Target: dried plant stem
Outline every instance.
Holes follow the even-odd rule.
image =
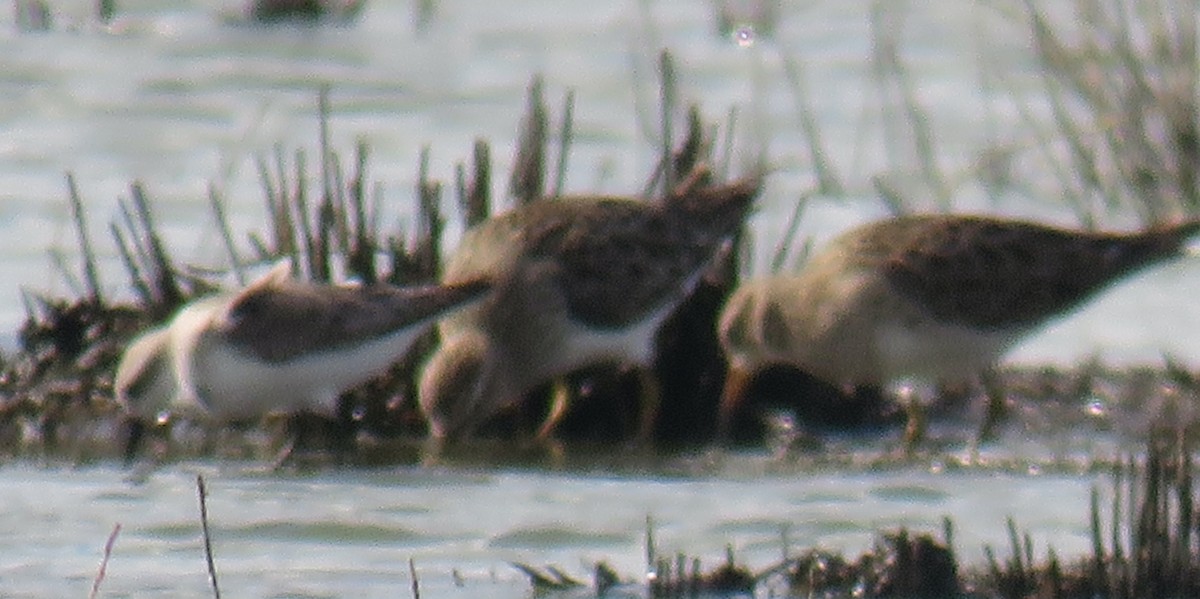
[[[164,312],[171,311],[183,302],[184,295],[176,279],[172,263],[154,224],[144,187],[140,181],[134,181],[131,186],[132,201],[140,222],[141,230],[145,235],[151,259],[150,270],[154,277],[154,286],[159,305]]]
[[[544,102],[543,81],[541,75],[535,75],[528,88],[526,114],[522,120],[509,188],[510,193],[520,205],[543,197],[545,190],[544,184],[545,172],[545,152],[548,123],[547,109]]]
[[[646,568],[646,575],[652,583],[658,573],[657,566],[657,549],[655,545],[653,516],[647,514],[645,521],[645,546]]]
[[[411,590],[413,599],[420,599],[420,589],[419,580],[414,559],[410,557],[408,563],[411,580]]]
[[[115,542],[121,529],[121,523],[116,523],[105,544],[101,562],[97,574],[94,579],[89,595],[89,599],[95,599],[98,595],[100,586],[105,578],[107,569]]]
[[[211,181],[208,186],[208,196],[212,210],[222,237],[230,262],[231,267],[234,273],[239,287],[246,284],[245,272],[237,253],[232,233],[224,207],[223,199]]]
[[[73,217],[76,225],[79,243],[83,256],[85,281],[87,285],[87,290],[90,300],[97,304],[102,304],[102,299],[97,274],[94,253],[86,225],[85,212],[75,179],[72,173],[68,172],[66,176]]]
[[[549,197],[558,197],[562,195],[565,182],[569,152],[573,137],[573,118],[575,99],[575,93],[574,89],[569,89],[565,97],[559,136],[559,149],[554,186]]]
[[[783,71],[791,88],[795,103],[795,108],[803,136],[807,144],[813,171],[817,179],[819,194],[838,196],[844,195],[845,189],[833,167],[824,148],[819,127],[815,117],[816,112],[811,103],[811,98],[801,65],[788,53],[781,53]]]
[[[117,223],[110,223],[110,230],[122,261],[130,277],[131,284],[141,303],[145,306],[151,306],[153,302],[153,295],[151,289],[144,279],[143,275],[134,254],[135,250],[131,249],[128,242]]]
[[[210,531],[208,522],[207,503],[207,492],[203,475],[197,474],[197,489],[199,500],[201,522],[206,562],[209,580],[215,599],[220,599],[221,595],[212,550]]]
[[[663,50],[660,54],[659,61],[660,85],[660,98],[661,156],[663,179],[663,194],[669,193],[673,189],[679,175],[675,171],[672,156],[674,134],[673,129],[674,112],[677,97],[677,81],[673,58],[667,50]]]
[[[793,255],[795,242],[802,216],[812,194],[806,192],[797,201],[789,220],[783,236],[776,247],[769,267],[771,273],[779,273],[783,268],[789,256]],[[797,258],[803,259],[807,257],[802,255]],[[803,252],[807,255],[807,249]],[[808,248],[807,244],[803,247]]]

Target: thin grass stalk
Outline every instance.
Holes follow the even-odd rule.
[[[1052,546],[1048,550],[1048,561],[1046,577],[1049,585],[1049,596],[1056,598],[1063,596],[1063,579],[1060,565],[1058,557]]]
[[[27,287],[20,286],[20,298],[25,316],[25,320],[29,322],[36,322],[41,320],[43,312],[34,305],[38,304]]]
[[[792,255],[802,216],[811,196],[811,192],[804,192],[797,201],[788,221],[784,234],[775,248],[770,264],[770,273],[775,274],[781,272],[788,258]]]
[[[267,214],[272,226],[272,243],[265,253],[260,251],[260,258],[275,255],[292,255],[291,250],[284,247],[284,241],[288,236],[284,229],[285,219],[280,210],[281,187],[285,184],[282,180],[277,183],[265,158],[260,155],[255,157],[255,162],[263,192]],[[267,248],[267,244],[260,241],[260,245]],[[277,157],[280,146],[276,146]],[[293,263],[293,269],[300,265]]]
[[[330,283],[333,279],[332,262],[332,253],[336,240],[331,237],[336,228],[336,214],[331,203],[323,201],[318,207],[316,237],[314,249],[316,261],[316,272],[313,276],[317,280]]]
[[[261,262],[268,261],[278,256],[261,237],[257,232],[250,232],[247,236],[248,241],[254,254],[256,257],[255,261]],[[292,268],[293,272],[297,267],[293,263]]]
[[[718,180],[729,180],[733,153],[738,113],[738,109],[736,105],[731,105],[727,113],[726,122],[720,156],[716,161],[716,167],[714,173]]]
[[[691,584],[695,584],[695,581],[689,579],[687,575],[687,559],[683,552],[677,552],[673,572],[674,570],[677,582],[675,593],[681,595],[687,592],[687,587]]]
[[[393,265],[392,280],[395,283],[410,283],[436,280],[440,274],[440,239],[444,224],[440,212],[441,183],[430,179],[429,174],[429,148],[423,146],[419,160],[417,188],[418,210],[411,243],[411,249],[406,249],[404,239],[392,240]]]
[[[914,85],[900,57],[897,43],[893,36],[884,34],[880,22],[881,15],[871,21],[881,40],[875,47],[874,60],[878,60],[884,76],[891,80],[898,100],[902,108],[910,137],[906,145],[911,144],[922,176],[933,192],[940,211],[949,211],[951,201],[949,188],[945,178],[937,163],[937,156],[930,127],[930,118],[918,100]]]
[[[355,169],[350,188],[350,201],[353,218],[353,245],[350,252],[350,270],[365,283],[373,283],[379,281],[375,257],[377,243],[371,220],[368,216],[366,205],[366,168],[368,149],[366,142],[361,140],[356,144],[355,159]]]
[[[1044,159],[1041,163],[1045,165],[1058,183],[1057,194],[1064,199],[1082,227],[1090,230],[1096,227],[1096,219],[1094,213],[1081,190],[1077,189],[1077,180],[1069,174],[1062,161],[1058,159],[1054,149],[1055,142],[1045,127],[1040,125],[1026,103],[1014,102],[1013,105],[1021,121],[1035,138],[1035,146]],[[1010,96],[1017,96],[1015,85],[997,69],[993,69],[996,73],[995,79],[1006,87]]]
[[[543,82],[541,75],[535,75],[528,88],[526,113],[522,119],[509,187],[509,192],[519,204],[529,203],[544,196],[545,160],[545,153],[548,122],[547,110],[544,103]]]
[[[183,302],[183,294],[175,277],[173,266],[163,243],[155,228],[148,201],[142,183],[135,180],[131,187],[132,198],[143,229],[147,236],[147,241],[153,257],[153,268],[159,295],[165,308],[174,308]]]
[[[1042,74],[1045,81],[1053,118],[1055,123],[1066,142],[1074,172],[1079,177],[1084,188],[1100,195],[1104,200],[1105,205],[1111,210],[1119,206],[1120,200],[1113,186],[1106,184],[1098,166],[1098,160],[1093,149],[1086,143],[1083,131],[1075,122],[1066,106],[1066,100],[1058,84],[1047,74]]]
[[[94,599],[98,598],[100,586],[105,578],[108,564],[117,538],[121,529],[121,523],[116,523],[105,544],[100,565],[97,574],[94,579],[89,595],[89,599]]]
[[[442,187],[439,182],[433,182],[422,186],[423,192],[420,197],[419,212],[420,221],[418,230],[419,234],[417,252],[420,268],[419,275],[422,281],[435,281],[439,279],[441,274],[441,241],[445,226],[445,221],[441,213],[441,197]]]
[[[343,218],[345,214],[345,205],[340,203],[341,197],[342,181],[338,181],[341,170],[338,164],[336,153],[332,151],[330,144],[330,110],[329,97],[332,87],[327,83],[323,83],[318,90],[318,116],[319,132],[320,172],[322,188],[322,202],[332,204],[335,208],[334,214],[340,216],[336,220],[338,246],[343,250],[346,248],[348,234]]]
[[[884,12],[892,5],[880,0],[872,2],[870,23],[872,47],[871,72],[877,91],[882,121],[884,150],[887,157],[894,161],[899,156],[904,155],[904,151],[899,142],[901,135],[895,130],[902,121],[899,115],[894,114],[896,105],[900,103],[894,96],[894,86],[886,66],[886,46],[895,44],[892,36],[885,33],[884,24],[891,21]]]
[[[1034,581],[1036,573],[1036,566],[1034,561],[1033,544],[1030,534],[1027,531],[1023,536],[1024,558],[1024,563],[1026,567],[1026,582],[1030,587],[1034,586]]]
[[[455,197],[462,221],[467,222],[468,218],[467,214],[468,206],[468,187],[465,162],[460,160],[455,162],[454,170]]]
[[[110,221],[110,231],[112,235],[120,257],[129,275],[131,285],[140,302],[143,306],[152,307],[154,303],[154,298],[150,288],[147,284],[129,245],[128,241],[117,224]]]
[[[1004,570],[1000,565],[994,551],[990,545],[985,545],[983,549],[989,573],[995,586],[1001,590],[1001,595],[1004,596],[1003,590],[1007,587],[1006,581],[1007,577]]]
[[[1022,547],[1016,525],[1014,520],[1011,516],[1006,519],[1006,525],[1009,537],[1011,554],[1009,566],[1009,570],[1012,576],[1015,580],[1023,582],[1026,576],[1026,570],[1025,565],[1022,560]]]
[[[1151,565],[1157,556],[1157,551],[1159,528],[1157,521],[1160,489],[1159,485],[1161,464],[1158,452],[1152,449],[1148,452],[1144,477],[1144,494],[1138,508],[1138,524],[1135,534],[1135,551],[1132,555],[1135,559],[1134,578],[1135,582],[1134,593],[1139,596],[1157,596],[1148,593],[1151,582]]]
[[[468,183],[462,184],[466,190],[460,194],[460,207],[466,227],[471,227],[488,218],[491,209],[490,186],[491,172],[490,147],[486,140],[476,138],[473,149],[473,175]]]
[[[810,101],[810,94],[802,66],[790,53],[782,52],[780,54],[784,74],[791,89],[802,137],[807,144],[813,172],[817,179],[819,192],[826,195],[840,196],[845,194],[844,187],[825,149],[819,125],[815,116],[816,112]]]
[[[413,599],[420,599],[420,586],[414,559],[411,556],[408,561],[409,570],[411,581],[411,591]]]
[[[84,276],[87,286],[89,301],[99,305],[103,304],[97,273],[93,249],[87,229],[85,211],[74,176],[71,172],[67,172],[66,177],[73,218],[76,225],[78,240],[83,259]]]
[[[660,111],[661,159],[663,167],[663,195],[669,193],[674,187],[680,175],[675,171],[672,157],[674,133],[673,128],[674,114],[677,98],[677,79],[673,60],[670,52],[664,49],[659,56],[660,92]]]
[[[1178,431],[1179,436],[1176,440],[1178,450],[1177,457],[1178,461],[1176,473],[1176,499],[1178,507],[1177,525],[1173,527],[1177,536],[1173,551],[1174,580],[1186,581],[1191,558],[1192,524],[1195,520],[1192,492],[1192,466],[1191,455],[1187,448],[1183,428]]]
[[[131,245],[133,249],[133,256],[142,267],[143,272],[152,269],[153,258],[148,242],[148,235],[141,230],[134,215],[134,209],[129,201],[123,198],[118,198],[118,210],[125,228],[129,233]],[[154,285],[148,273],[145,280],[150,284]]]
[[[272,199],[272,211],[275,221],[276,242],[275,247],[277,253],[281,255],[287,255],[292,257],[294,269],[302,269],[304,263],[300,260],[299,245],[296,239],[294,219],[290,207],[288,175],[282,146],[278,144],[275,147],[275,163],[278,185],[278,195]]]
[[[209,581],[215,599],[220,599],[221,595],[213,556],[210,531],[208,522],[207,499],[207,491],[203,475],[197,474],[197,489],[199,500],[201,522],[204,548]]]
[[[573,139],[573,118],[575,102],[575,89],[568,89],[564,101],[563,111],[559,134],[559,150],[554,187],[549,197],[561,197],[564,188],[569,154]]]
[[[1119,570],[1116,584],[1121,596],[1128,597],[1133,592],[1132,569],[1127,556],[1135,556],[1136,549],[1133,542],[1137,477],[1136,465],[1130,455],[1123,465],[1117,465],[1122,475],[1123,485],[1117,486],[1118,503],[1122,503],[1119,498],[1123,493],[1124,515],[1119,509],[1114,511],[1114,539],[1113,560]],[[1117,531],[1124,531],[1123,535]]]
[[[942,521],[942,539],[944,544],[952,554],[956,552],[955,543],[954,524],[952,519],[948,516],[943,516]]]
[[[303,252],[308,269],[308,275],[310,280],[328,282],[328,271],[322,268],[322,258],[314,230],[308,199],[308,191],[307,178],[305,174],[306,162],[306,153],[301,149],[297,149],[294,155],[294,191],[284,209],[292,215],[292,222],[298,226],[298,231],[294,230],[292,234],[302,242],[302,247],[298,250]],[[320,217],[318,213],[318,226],[320,226]]]
[[[219,229],[239,288],[247,283],[243,266],[237,252],[232,232],[224,207],[223,199],[213,183],[209,182],[207,189],[210,206]]]
[[[381,232],[380,220],[382,212],[380,208],[384,197],[384,186],[381,182],[377,181],[372,184],[372,191],[370,197],[370,204],[367,213],[368,224],[371,236],[377,246],[380,244],[381,237],[380,230]]]
[[[348,188],[345,179],[345,173],[339,153],[333,152],[330,156],[332,183],[332,192],[327,201],[330,205],[334,219],[332,224],[335,233],[334,238],[336,240],[334,245],[339,253],[348,254],[350,250],[350,230],[347,192]]]
[[[654,524],[653,517],[648,514],[645,519],[645,530],[644,534],[646,578],[653,583],[662,572],[656,570],[657,556],[657,551],[654,534]]]
[[[1107,577],[1105,562],[1105,551],[1103,545],[1100,510],[1099,505],[1099,489],[1093,486],[1090,493],[1090,523],[1093,559],[1092,570],[1092,580],[1091,587],[1096,590],[1107,587]]]
[[[913,136],[913,142],[916,148],[921,170],[936,196],[938,205],[942,211],[950,211],[950,191],[941,168],[937,166],[937,151],[934,147],[934,138],[931,131],[929,115],[918,99],[916,89],[908,72],[898,55],[893,55],[895,75],[898,79],[900,94],[904,101],[905,113],[908,117]]]
[[[1172,65],[1167,75],[1182,78],[1182,83],[1167,86],[1180,101],[1166,103],[1165,108],[1172,133],[1173,153],[1177,158],[1175,165],[1183,207],[1190,214],[1195,214],[1200,206],[1200,175],[1196,173],[1200,160],[1200,101],[1190,92],[1200,86],[1200,79],[1194,67],[1197,57],[1197,24],[1185,7],[1182,18],[1169,18],[1164,14],[1160,20],[1161,28],[1158,45],[1168,47],[1163,53],[1167,55],[1162,62]],[[1173,22],[1177,27],[1173,30],[1168,30]]]

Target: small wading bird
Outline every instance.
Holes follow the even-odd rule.
[[[789,364],[831,384],[849,390],[861,387],[879,387],[903,381],[968,383],[989,370],[1012,345],[1053,318],[1074,309],[1107,286],[1150,265],[1182,255],[1186,241],[1200,230],[1200,222],[1192,221],[1126,234],[1068,230],[1027,222],[978,216],[925,215],[900,217],[867,224],[843,233],[807,262],[798,273],[750,280],[734,292],[719,318],[719,337],[729,362],[718,422],[723,439],[754,374],[772,364]],[[907,434],[910,443],[919,437],[923,421],[914,403]]]
[[[556,381],[550,411],[536,436],[547,441],[566,408],[568,391],[561,377],[584,366],[606,362],[636,368],[641,386],[638,439],[645,440],[651,435],[659,399],[658,382],[647,368],[653,360],[655,335],[661,323],[692,290],[718,250],[740,228],[761,186],[758,175],[727,185],[710,185],[708,169],[699,167],[662,199],[654,202],[606,197],[547,199],[534,202],[487,220],[468,231],[448,264],[444,278],[448,284],[484,277],[495,281],[491,294],[482,302],[439,322],[442,343],[425,367],[419,385],[419,401],[430,422],[430,433],[436,449],[442,440],[467,437],[486,420],[518,402],[536,386],[552,380]]]
[[[126,449],[127,461],[136,453],[141,427],[136,423],[157,420],[165,411],[220,423],[256,418],[272,412],[334,414],[339,394],[378,375],[403,356],[415,340],[443,314],[482,297],[490,285],[478,279],[450,285],[403,288],[381,285],[345,287],[293,281],[289,276],[290,265],[285,261],[240,291],[201,299],[183,308],[166,326],[147,331],[128,347],[118,368],[115,383],[117,400],[135,420]]]

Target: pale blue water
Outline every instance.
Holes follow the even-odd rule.
[[[121,471],[111,468],[60,469],[13,465],[0,468],[0,595],[7,597],[84,596],[90,588],[113,525],[121,525],[102,586],[104,597],[200,597],[209,596],[195,477],[205,474],[214,558],[224,597],[410,597],[409,558],[416,563],[423,597],[528,597],[529,584],[508,562],[553,565],[589,582],[595,562],[605,560],[632,582],[643,575],[645,517],[653,517],[658,551],[700,556],[710,567],[722,562],[726,543],[734,546],[739,562],[759,572],[780,561],[784,529],[793,552],[812,547],[857,553],[872,546],[876,530],[900,527],[940,534],[943,516],[956,522],[955,545],[963,563],[982,563],[984,543],[1007,555],[1005,517],[1013,516],[1034,541],[1040,557],[1051,544],[1060,555],[1082,555],[1088,548],[1086,504],[1092,484],[1106,490],[1108,482],[1090,476],[989,473],[933,473],[915,470],[868,473],[830,472],[679,477],[501,471],[394,470],[332,473],[307,477],[265,474],[240,464],[181,464],[159,472],[142,485],[125,482]],[[455,586],[454,571],[464,586]]]
[[[369,0],[362,22],[351,27],[258,29],[223,25],[218,14],[237,5],[159,0],[122,1],[112,30],[86,25],[87,1],[53,1],[59,26],[46,33],[17,33],[8,4],[0,6],[0,319],[0,345],[11,348],[20,318],[19,287],[58,295],[70,292],[46,255],[49,248],[76,256],[63,173],[74,172],[84,197],[109,293],[127,287],[106,231],[131,180],[144,181],[175,256],[204,266],[223,266],[223,250],[204,197],[210,181],[223,189],[239,239],[264,222],[253,158],[277,145],[317,155],[316,88],[332,84],[332,146],[348,158],[358,138],[371,144],[370,175],[385,195],[383,224],[393,230],[407,219],[420,147],[431,146],[431,172],[448,183],[477,136],[492,140],[496,193],[502,195],[528,78],[540,71],[556,121],[566,89],[576,90],[576,132],[566,189],[630,194],[640,190],[655,158],[656,86],[654,63],[659,47],[675,52],[684,101],[699,101],[710,120],[721,121],[732,105],[739,105],[738,156],[749,158],[763,147],[776,167],[753,223],[757,272],[780,235],[796,198],[813,184],[791,91],[782,72],[781,54],[801,62],[830,157],[850,187],[850,197],[814,199],[801,229],[819,241],[883,212],[868,179],[888,166],[870,71],[869,2],[785,2],[776,37],[744,48],[714,34],[712,4],[690,0],[571,3],[550,0],[440,2],[430,27],[418,35],[411,25],[411,1]],[[572,475],[541,472],[400,470],[330,473],[309,477],[261,474],[242,464],[173,465],[137,486],[112,466],[72,469],[13,464],[0,467],[0,597],[83,596],[90,587],[104,542],[115,523],[123,524],[101,596],[207,596],[193,476],[200,470],[209,477],[218,569],[228,597],[408,596],[407,559],[415,558],[428,597],[524,597],[528,586],[505,560],[553,563],[584,577],[595,560],[608,559],[627,577],[642,573],[644,518],[655,516],[661,548],[718,561],[728,541],[751,567],[763,568],[778,558],[780,529],[786,523],[793,544],[856,551],[869,545],[875,528],[905,524],[936,531],[944,514],[957,522],[959,548],[967,562],[978,562],[983,541],[1004,545],[1004,517],[1012,515],[1043,545],[1070,556],[1086,549],[1086,497],[1094,477],[985,470],[935,474],[926,467],[880,472],[827,471],[775,474],[754,460],[713,474],[675,477],[606,473]],[[1034,95],[1037,81],[1022,28],[999,11],[970,2],[909,3],[891,17],[930,119],[943,169],[958,176],[953,201],[963,208],[1073,222],[1053,196],[1009,193],[994,207],[967,173],[979,153],[993,142],[1032,145],[1006,92],[980,85],[980,64],[991,60],[1010,75],[1016,93]],[[1194,259],[1139,276],[1023,345],[1010,358],[1013,362],[1070,364],[1095,352],[1111,362],[1158,364],[1164,351],[1188,363],[1200,363],[1200,276]],[[1002,448],[1036,462],[1057,452],[1110,454],[1110,441],[1081,430],[1077,439]],[[1045,167],[1032,155],[1017,159],[1013,177],[1047,190]],[[1111,215],[1103,222],[1128,227],[1130,215]],[[466,580],[464,590],[453,587],[453,568]]]

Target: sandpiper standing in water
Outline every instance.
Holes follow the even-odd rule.
[[[907,380],[926,382],[969,382],[992,367],[1011,346],[1055,317],[1072,310],[1114,282],[1151,265],[1181,255],[1188,239],[1200,230],[1200,222],[1192,221],[1124,234],[1061,229],[1029,222],[966,215],[917,215],[888,219],[857,227],[837,237],[793,275],[772,276],[745,282],[731,296],[719,320],[719,338],[730,362],[718,417],[725,433],[754,373],[772,364],[789,364],[834,385],[849,389],[862,386],[878,387]],[[919,435],[920,424],[911,413],[909,436]]]
[[[658,402],[657,381],[647,368],[653,360],[655,336],[661,323],[692,290],[718,250],[742,225],[760,188],[761,177],[756,176],[726,185],[712,185],[706,168],[698,168],[664,198],[655,202],[605,197],[560,198],[536,201],[483,222],[468,231],[448,264],[444,279],[448,284],[480,277],[492,278],[496,286],[485,300],[440,322],[441,344],[424,369],[419,386],[420,404],[429,418],[432,440],[467,437],[483,422],[521,400],[533,388],[587,365],[607,362],[637,368],[642,391],[639,438],[651,435]],[[551,411],[537,435],[546,440],[566,409],[567,389],[560,383],[555,390]]]
[[[259,417],[271,412],[333,414],[339,394],[383,372],[409,349],[413,342],[445,313],[481,298],[491,285],[479,279],[449,285],[403,288],[380,285],[347,287],[298,282],[288,278],[286,264],[235,293],[204,298],[182,309],[166,327],[145,334],[131,345],[118,368],[117,397],[133,415],[144,419],[155,418],[163,411],[181,412],[216,421],[232,421]]]

